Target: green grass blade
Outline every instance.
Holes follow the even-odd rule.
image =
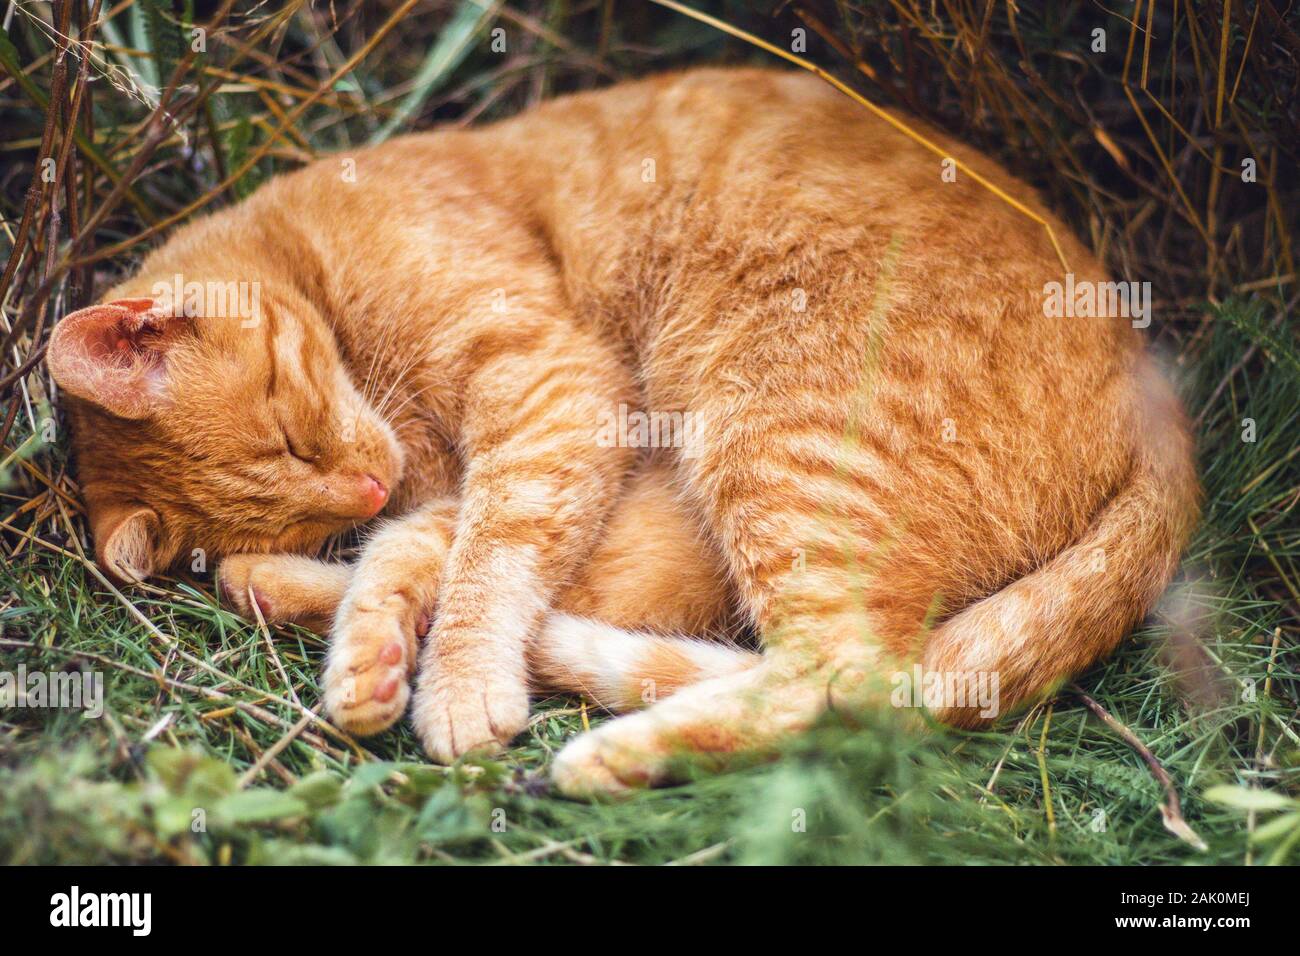
[[[463,0],[429,52],[416,76],[413,89],[403,99],[394,113],[371,138],[370,143],[374,145],[385,141],[398,131],[465,58],[469,51],[471,42],[482,26],[494,17],[501,4],[500,0],[485,4],[476,0]]]

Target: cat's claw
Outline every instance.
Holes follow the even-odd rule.
[[[338,727],[356,736],[369,736],[387,729],[402,716],[410,699],[409,677],[415,652],[414,636],[405,633],[400,615],[372,612],[354,615],[340,630],[331,647],[322,682],[326,713]]]
[[[273,608],[269,599],[255,584],[258,565],[263,559],[263,555],[232,555],[221,562],[217,574],[217,583],[219,591],[239,615],[249,620],[257,619],[251,602],[255,601],[263,619],[268,622],[273,622]]]
[[[467,679],[462,677],[454,681],[430,681],[419,686],[412,712],[412,723],[429,757],[438,763],[449,764],[470,751],[494,753],[502,749],[527,726],[529,711],[528,692],[523,685],[500,679]]]

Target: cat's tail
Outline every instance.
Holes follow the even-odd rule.
[[[623,712],[646,707],[690,684],[748,669],[759,662],[762,655],[721,642],[645,631],[627,630],[586,618],[562,613],[551,613],[527,649],[532,690],[545,693],[580,693],[610,711]]]
[[[945,678],[945,686],[961,687],[976,679],[996,680],[1001,712],[1050,691],[1112,651],[1155,602],[1174,575],[1179,557],[1198,515],[1201,492],[1194,468],[1192,443],[1185,417],[1173,392],[1149,360],[1143,358],[1139,370],[1139,402],[1145,422],[1130,477],[1077,542],[1034,571],[945,621],[929,636],[923,656],[923,671]],[[996,715],[947,699],[934,715],[950,724],[975,726]]]

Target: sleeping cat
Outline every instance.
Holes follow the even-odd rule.
[[[79,471],[100,563],[121,578],[141,578],[201,549],[224,558],[222,585],[242,609],[333,627],[323,689],[330,717],[360,734],[388,727],[407,707],[427,752],[438,761],[511,740],[528,722],[528,684],[589,691],[619,710],[666,698],[575,739],[554,760],[554,781],[569,794],[605,793],[669,780],[677,754],[763,753],[831,707],[869,703],[903,660],[941,675],[996,675],[1001,710],[1043,693],[1111,651],[1167,585],[1197,514],[1199,494],[1184,415],[1126,318],[1048,318],[1043,292],[1067,275],[1044,230],[959,172],[951,183],[937,159],[812,76],[757,70],[694,70],[567,97],[478,131],[438,130],[321,161],[272,181],[243,203],[180,230],[98,305],[63,318],[49,344],[50,370],[67,395]],[[690,445],[642,450],[643,436],[608,438],[604,425],[623,408],[693,421]],[[383,509],[388,516],[351,569],[295,557]],[[1075,289],[1108,279],[1097,261],[1037,204],[1056,231]],[[737,625],[757,630],[763,655],[673,638]],[[1030,191],[978,154],[927,130],[952,156],[1020,198]],[[973,725],[989,716],[959,699],[935,707],[942,720]]]

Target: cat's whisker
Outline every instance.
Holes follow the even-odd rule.
[[[378,374],[388,366],[388,359],[391,352],[397,348],[400,337],[389,333],[387,326],[393,322],[390,316],[381,320],[381,328],[377,337],[381,345],[373,351],[370,368],[367,373],[367,381],[365,395],[367,402],[372,402],[381,382]]]
[[[363,396],[368,403],[372,401],[375,393],[380,385],[379,373],[388,366],[388,358],[401,342],[401,338],[392,327],[396,325],[396,319],[390,314],[385,314],[378,320],[378,327],[375,332],[375,339],[380,345],[373,350],[363,392]],[[430,333],[425,333],[427,338]]]
[[[411,373],[419,366],[421,357],[424,352],[420,349],[413,349],[405,363],[398,371],[383,398],[376,407],[376,413],[382,416],[387,405],[394,393]]]
[[[399,405],[385,413],[381,413],[380,417],[391,425],[395,422],[400,412],[425,393],[438,386],[441,383],[431,383],[404,397]]]
[[[361,392],[364,401],[369,404],[373,398],[373,390],[376,384],[375,374],[378,367],[378,362],[379,356],[384,349],[384,345],[373,350]]]

